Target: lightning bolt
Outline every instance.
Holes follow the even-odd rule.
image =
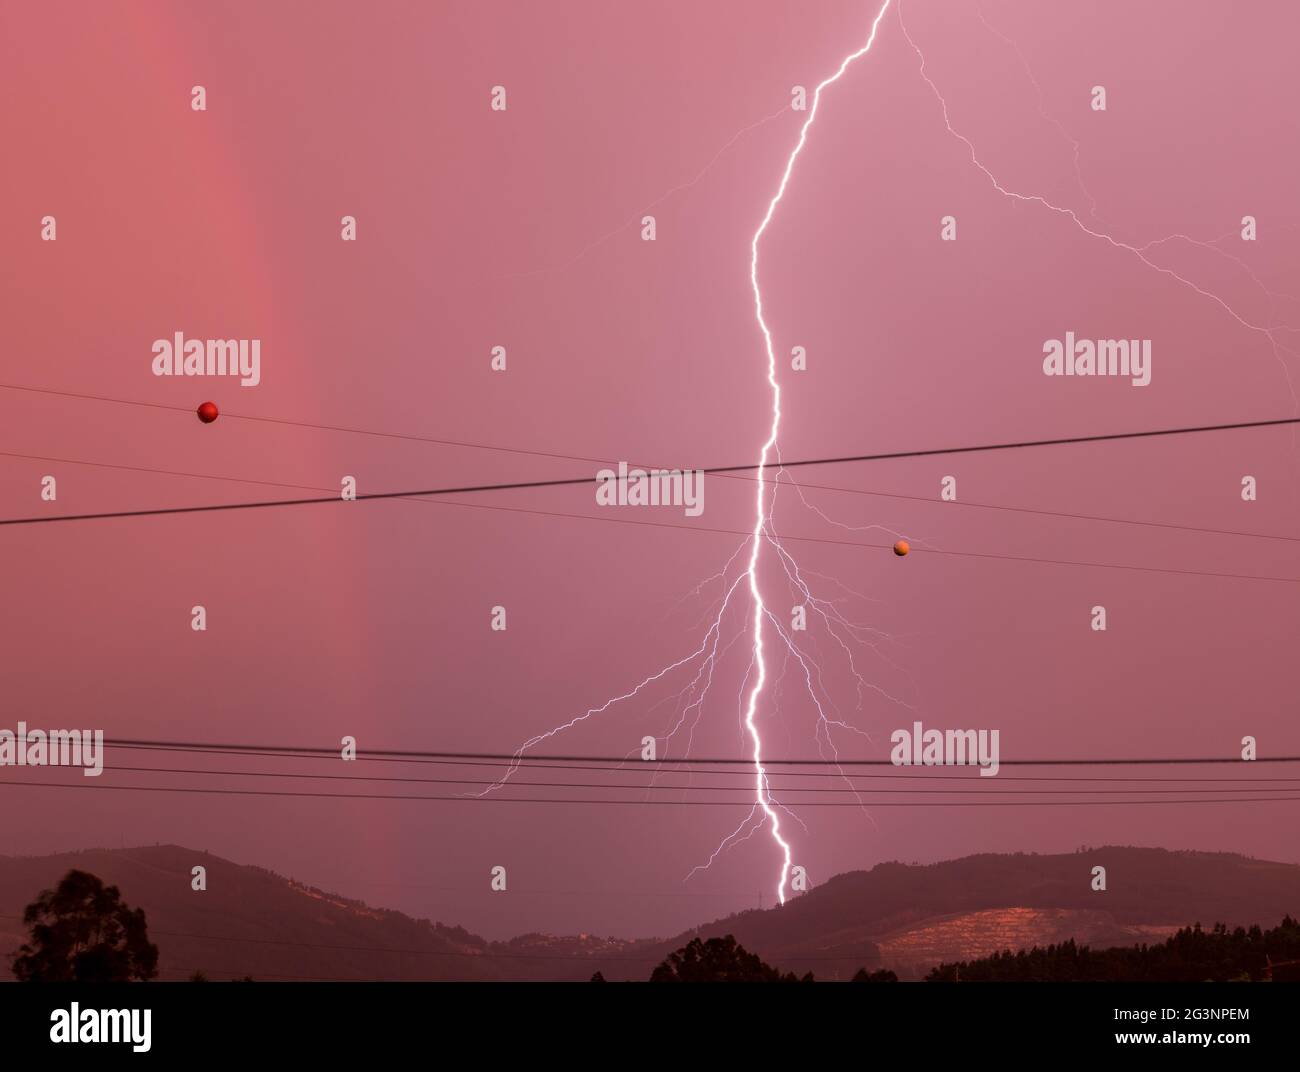
[[[1085,235],[1130,254],[1151,270],[1167,277],[1215,304],[1242,327],[1262,337],[1268,342],[1285,378],[1295,408],[1300,409],[1300,398],[1297,394],[1289,366],[1280,351],[1299,356],[1295,350],[1280,343],[1276,335],[1281,331],[1292,330],[1283,325],[1271,326],[1257,323],[1241,314],[1220,295],[1203,287],[1176,271],[1152,261],[1146,254],[1147,250],[1174,237],[1222,252],[1208,243],[1199,243],[1185,235],[1176,235],[1140,246],[1120,240],[1104,230],[1088,226],[1072,208],[1058,205],[1037,194],[1024,194],[1005,186],[981,159],[972,141],[952,125],[947,101],[928,72],[926,58],[909,33],[903,19],[903,8],[900,0],[898,15],[899,26],[904,38],[919,60],[919,73],[939,104],[945,128],[950,135],[964,146],[971,164],[984,176],[996,192],[1006,199],[1026,204],[1036,204],[1068,220]]]
[[[739,720],[752,757],[754,799],[741,823],[722,839],[706,862],[692,869],[687,878],[710,867],[721,854],[767,827],[780,855],[780,869],[776,884],[777,901],[784,905],[792,861],[792,847],[782,832],[781,812],[807,830],[798,815],[783,806],[774,794],[763,761],[763,744],[757,722],[760,700],[769,679],[765,641],[765,621],[770,622],[787,654],[803,671],[803,682],[817,713],[816,743],[825,758],[828,747],[834,760],[839,760],[831,732],[836,729],[869,736],[837,715],[819,664],[798,645],[765,603],[758,574],[764,545],[770,545],[792,589],[811,607],[848,659],[849,670],[857,682],[859,711],[866,681],[856,667],[847,638],[860,644],[867,629],[843,617],[832,603],[816,598],[793,556],[783,546],[772,522],[777,489],[782,472],[778,445],[781,417],[781,398],[772,333],[766,321],[759,278],[759,248],[786,190],[820,108],[823,91],[840,79],[851,64],[869,51],[892,0],[884,0],[871,24],[866,43],[842,59],[836,71],[816,86],[809,109],[772,198],[750,242],[750,274],[755,316],[764,344],[772,406],[768,433],[759,450],[752,531],[719,572],[696,586],[691,595],[698,596],[705,587],[719,580],[723,590],[702,641],[693,651],[642,679],[636,686],[523,742],[501,778],[476,795],[483,796],[501,789],[522,765],[525,753],[546,741],[601,716],[620,703],[631,702],[684,668],[695,667],[695,674],[682,690],[653,705],[647,714],[669,699],[678,703],[674,718],[661,739],[666,747],[680,731],[687,735],[687,756],[721,657],[748,631],[752,638],[751,658],[739,684]],[[750,630],[740,630],[724,642],[729,610],[744,601],[737,594],[748,589]],[[732,569],[748,546],[748,560],[743,572]],[[818,690],[826,695],[835,717],[828,716]],[[803,506],[826,517],[798,491]],[[877,688],[880,697],[902,705],[901,700]],[[836,768],[850,790],[857,790],[837,764]],[[654,788],[655,774],[646,789]]]
[[[686,687],[649,707],[648,714],[672,699],[677,710],[661,738],[666,748],[681,731],[687,738],[687,757],[720,661],[747,632],[753,637],[750,658],[738,686],[738,711],[742,740],[747,740],[752,761],[754,798],[739,824],[718,843],[707,861],[692,869],[687,878],[709,867],[725,852],[767,827],[781,860],[776,886],[777,901],[784,905],[792,863],[792,846],[782,831],[781,812],[803,827],[802,820],[775,798],[763,760],[764,748],[758,725],[759,706],[769,679],[764,620],[770,623],[786,653],[785,666],[796,662],[817,714],[816,744],[857,797],[856,787],[840,767],[832,731],[847,731],[871,739],[866,732],[841,718],[816,660],[799,646],[765,602],[759,576],[765,543],[771,547],[792,591],[809,606],[846,657],[849,671],[857,683],[859,713],[868,687],[889,704],[912,707],[901,698],[867,682],[856,666],[849,642],[867,646],[878,658],[887,659],[870,638],[890,639],[844,617],[831,601],[816,598],[805,577],[818,575],[802,569],[781,542],[772,518],[783,471],[779,447],[782,397],[772,333],[766,320],[759,278],[759,247],[785,194],[820,108],[823,91],[841,79],[851,65],[870,51],[893,0],[884,0],[872,21],[865,44],[842,59],[836,71],[816,86],[808,114],[750,245],[750,275],[755,317],[763,340],[772,408],[767,435],[759,450],[752,529],[719,572],[697,585],[687,598],[696,597],[715,582],[721,582],[721,593],[702,620],[712,619],[700,644],[693,651],[642,679],[636,686],[524,742],[500,779],[480,792],[480,797],[502,788],[522,765],[525,752],[637,698],[685,668],[696,668]],[[926,70],[925,58],[903,24],[901,0],[896,10],[902,36],[920,60],[920,74],[940,104],[946,130],[967,148],[971,162],[1001,195],[1016,201],[1035,204],[1067,219],[1087,235],[1139,259],[1144,265],[1217,304],[1241,326],[1268,339],[1290,385],[1290,372],[1279,351],[1296,354],[1277,340],[1277,332],[1298,330],[1285,324],[1261,325],[1241,315],[1220,296],[1148,258],[1147,251],[1175,239],[1231,256],[1213,245],[1179,234],[1139,246],[1117,239],[1097,225],[1089,227],[1077,213],[1034,194],[1021,194],[1003,185],[977,156],[974,145],[951,125],[946,101]],[[748,590],[750,628],[728,631],[728,612],[742,603],[741,590]],[[1095,204],[1078,171],[1078,143],[1057,123],[1074,148],[1077,178],[1096,222]],[[846,528],[806,500],[799,485],[792,483],[802,505],[826,522]],[[745,570],[733,573],[733,567],[748,547]],[[866,599],[830,578],[820,578],[837,584],[844,593]],[[825,695],[834,717],[828,715],[820,695]],[[1274,297],[1251,272],[1257,286]],[[779,695],[784,667],[775,684]],[[988,26],[1014,48],[1015,43]],[[1046,116],[1040,87],[1040,110]],[[787,109],[754,124],[761,125]]]
[[[760,243],[786,191],[796,163],[816,119],[823,91],[840,79],[851,64],[870,50],[876,38],[879,26],[892,1],[885,0],[872,23],[866,44],[843,59],[835,72],[816,86],[808,116],[801,127],[797,142],[788,159],[778,187],[751,242],[750,280],[754,296],[756,318],[764,340],[768,366],[767,377],[772,396],[772,418],[768,435],[761,448],[756,485],[756,511],[747,576],[753,607],[753,658],[756,674],[748,699],[744,720],[753,748],[756,803],[763,811],[770,825],[771,836],[779,848],[783,858],[777,889],[778,903],[785,904],[785,891],[791,864],[791,847],[781,833],[779,817],[774,808],[762,759],[762,743],[755,721],[758,701],[767,677],[763,635],[764,619],[767,614],[758,579],[760,551],[771,520],[766,473],[768,459],[778,440],[781,414],[781,389],[776,376],[776,360],[771,331],[764,317],[762,295],[758,279]]]

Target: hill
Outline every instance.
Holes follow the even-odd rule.
[[[586,979],[598,968],[607,979],[645,979],[665,956],[691,939],[733,935],[747,949],[783,971],[812,972],[820,979],[848,979],[861,967],[891,967],[905,978],[919,978],[940,962],[971,961],[1002,951],[1074,941],[1097,948],[1158,941],[1191,923],[1274,926],[1285,915],[1300,916],[1300,867],[1229,854],[1109,847],[1058,855],[977,855],[930,865],[883,863],[867,871],[843,873],[778,908],[748,911],[711,922],[664,941],[525,934],[506,942],[491,942],[458,927],[368,906],[267,871],[173,845],[117,850],[100,849],[38,857],[0,857],[0,952],[11,953],[24,940],[21,909],[73,867],[86,870],[119,887],[126,902],[145,909],[152,938],[160,947],[160,979],[178,980],[200,970],[211,979],[437,980]],[[208,890],[191,891],[191,868],[200,862],[208,869]],[[1107,868],[1108,890],[1091,890],[1091,868],[1099,864]]]
[[[1006,948],[1028,948],[1072,939],[1095,946],[1126,945],[1164,938],[1187,924],[1272,925],[1300,909],[1300,866],[1251,859],[1240,855],[1125,847],[1105,847],[1068,854],[982,854],[930,865],[882,863],[869,871],[842,873],[777,909],[744,912],[684,933],[663,946],[674,949],[696,935],[706,938],[732,933],[744,947],[785,970],[812,971],[820,978],[849,978],[860,965],[893,967],[901,976],[916,978],[938,962],[980,958]],[[1107,891],[1091,890],[1091,868],[1106,867]]]
[[[1008,951],[970,962],[937,965],[927,976],[927,981],[1128,981],[1157,982],[1198,981],[1288,981],[1296,979],[1300,965],[1300,922],[1286,916],[1277,927],[1228,928],[1220,923],[1206,930],[1199,926],[1183,928],[1162,943],[1097,950],[1071,941],[1012,953]]]
[[[214,981],[252,976],[256,979],[490,979],[500,977],[483,954],[488,942],[457,928],[446,927],[329,894],[256,867],[240,865],[202,852],[172,845],[120,850],[93,850],[38,857],[0,857],[0,952],[11,953],[25,938],[20,912],[40,890],[53,886],[70,868],[86,870],[119,887],[126,903],[146,910],[151,938],[160,948],[159,980],[186,979],[198,969]],[[197,863],[207,868],[207,890],[198,893],[191,889],[191,868]],[[9,978],[7,963],[0,977]]]

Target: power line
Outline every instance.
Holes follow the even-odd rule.
[[[558,460],[584,461],[605,464],[607,460],[578,455],[544,451],[413,434],[311,422],[295,419],[235,412],[222,410],[222,418],[358,435],[423,443],[433,445],[542,457]],[[0,389],[119,404],[167,410],[193,416],[194,407],[102,396],[24,385],[0,384]]]
[[[1083,568],[1110,569],[1226,579],[1266,581],[1281,583],[1300,583],[1300,578],[1140,565],[1052,559],[1048,558],[914,546],[914,553],[964,558],[975,558]],[[722,534],[752,538],[752,530],[645,520],[640,521],[624,517],[589,515],[478,503],[436,501],[409,498],[410,502],[525,514],[536,516],[604,522],[625,525],[672,529],[692,532]],[[873,544],[833,538],[782,534],[768,534],[768,538],[781,542],[811,543],[861,549],[894,552],[894,544]]]
[[[1000,781],[1184,783],[1237,783],[1256,784],[1262,782],[1298,783],[1300,778],[1249,776],[1226,778],[1199,776],[1178,777],[1097,775],[1085,776],[1052,776],[1012,775],[999,777]],[[826,779],[844,780],[877,779],[888,781],[931,780],[971,780],[978,776],[973,770],[970,774],[902,773],[913,768],[899,768],[900,774],[767,771],[769,778]],[[162,746],[105,742],[120,748],[208,755],[226,755],[338,762],[338,750],[332,750],[324,754],[305,754],[281,751],[249,752],[236,749]],[[479,760],[393,757],[359,754],[356,761],[408,765],[458,766],[508,768],[514,764],[508,760]],[[636,774],[643,773],[627,762],[641,764],[640,760],[622,761],[617,765],[570,764],[541,762],[526,757],[519,770],[560,770]],[[752,779],[753,773],[751,765],[748,769],[716,770],[698,770],[691,773]],[[659,763],[669,768],[679,761],[665,758]],[[129,768],[113,767],[118,771]]]
[[[829,465],[1078,444],[1217,432],[1300,424],[1300,416],[1264,420],[1129,432],[1087,435],[940,448],[922,449],[785,461],[767,467],[788,469],[819,465]],[[32,524],[271,508],[344,502],[338,494],[328,496],[238,503],[3,519],[0,525]],[[589,476],[448,487],[398,492],[358,493],[353,501],[375,501],[387,499],[429,497],[497,491],[592,485],[595,477]],[[737,465],[709,467],[701,470],[708,475],[754,472],[762,468],[757,462]]]
[[[1111,569],[1227,579],[1269,581],[1281,583],[1300,583],[1300,578],[1265,575],[1251,575],[1217,571],[1058,559],[914,546],[913,553],[964,558],[975,558],[1099,569]],[[589,515],[478,503],[435,501],[410,498],[411,502],[525,514],[536,516],[595,521],[626,525],[674,529],[682,531],[723,534],[752,538],[752,530],[645,520],[640,521],[624,517]],[[812,543],[862,549],[894,552],[894,544],[875,544],[833,538],[771,533],[767,537],[778,542]]]
[[[913,553],[1101,569],[1108,569],[1226,579],[1300,584],[1300,578],[1166,567],[1056,559],[948,549],[914,547]],[[753,538],[752,530],[631,519],[623,517],[589,515],[478,503],[433,501],[413,497],[419,492],[358,494],[357,499],[393,499],[427,504],[525,514],[536,516],[601,522],[642,527],[665,528],[689,532],[723,534]],[[339,495],[318,498],[180,508],[163,508],[78,515],[59,515],[50,517],[0,520],[0,526],[50,522],[214,512],[272,506],[343,501]],[[893,544],[873,544],[832,538],[782,534],[767,537],[782,542],[812,543],[861,549],[893,552]],[[490,485],[485,490],[498,489],[506,485]]]
[[[781,462],[779,467],[793,468],[817,465],[840,464],[971,453],[1068,445],[1192,434],[1198,434],[1300,424],[1300,417],[1282,418],[1129,432],[1096,434],[943,448],[937,448]],[[704,471],[711,474],[752,470],[760,468],[756,464],[716,468]]]
[[[752,537],[752,530],[631,519],[624,517],[600,516],[478,503],[456,502],[415,498],[405,493],[358,495],[361,499],[383,496],[414,503],[527,514],[534,516],[613,523],[626,525],[674,529],[683,531]],[[1284,577],[1114,563],[1102,563],[944,549],[916,547],[919,553],[1104,569],[1115,569],[1228,579],[1268,581],[1283,583],[1300,583],[1300,578]],[[246,508],[274,503],[251,504],[173,509],[168,508],[107,514],[63,515],[41,519],[22,519],[0,520],[0,525],[33,523],[41,520],[56,521],[96,519]],[[874,550],[893,550],[891,544],[869,544],[856,541],[797,535],[772,536],[782,542],[807,542]],[[1202,529],[1151,522],[1152,525],[1221,534],[1285,540],[1294,539],[1285,536],[1224,530]],[[235,482],[258,483],[267,486],[301,488],[306,486],[217,476],[211,478]],[[203,474],[188,474],[136,467],[122,466],[127,470],[169,475],[205,477]],[[1149,524],[1141,521],[1132,522],[1082,515],[1060,514],[1065,517],[1118,523]],[[342,501],[338,495],[318,499],[285,500],[283,504]],[[94,462],[74,462],[74,464],[102,465]],[[817,487],[817,485],[794,485],[801,487]],[[17,456],[10,452],[0,452],[8,456]],[[825,490],[851,490],[829,488]]]
[[[3,780],[0,785],[42,789],[80,789],[106,791],[126,791],[182,794],[364,800],[481,803],[550,804],[614,806],[696,807],[701,806],[741,807],[744,803],[734,800],[649,800],[570,798],[526,798],[492,795],[423,795],[328,793],[302,791],[202,788],[17,781]],[[1008,807],[1185,805],[1192,804],[1300,802],[1300,796],[1231,798],[1227,797],[1162,800],[1012,801],[963,801],[959,802],[903,801],[870,802],[867,806],[875,808],[898,807],[910,808],[931,807]],[[864,805],[854,801],[777,801],[783,807],[822,808],[860,808]]]
[[[424,492],[378,492],[357,494],[354,501],[386,499],[559,518],[591,521],[751,537],[752,530],[632,519],[624,517],[600,516],[466,502],[434,502],[417,496],[516,488],[567,485],[576,481],[558,480],[509,485],[502,484]],[[1300,578],[1128,564],[1055,559],[1041,557],[917,547],[918,553],[927,554],[1098,569],[1108,569],[1225,579],[1265,581],[1277,583],[1300,583]],[[0,526],[83,520],[97,520],[255,509],[265,507],[328,503],[345,501],[337,493],[326,496],[286,500],[267,500],[249,503],[221,504],[193,507],[140,509],[136,510],[9,519],[0,519]],[[814,543],[893,552],[893,544],[874,544],[824,537],[773,534],[768,537],[786,542]],[[1220,534],[1291,540],[1291,537],[1223,530],[1197,529],[1151,522],[1160,527],[1186,528],[1190,531],[1216,532]],[[281,487],[304,487],[297,485],[219,477],[211,478]],[[144,467],[123,466],[124,469],[162,474],[203,477],[203,474],[169,473]],[[1089,518],[1085,515],[1062,515],[1079,519],[1128,523],[1122,519]],[[814,461],[790,463],[786,465],[821,464]],[[592,478],[583,478],[579,483],[590,483]],[[1134,434],[1174,434],[1166,433],[1133,433]]]
[[[272,481],[245,477],[233,477],[216,474],[198,473],[99,461],[95,461],[13,451],[0,451],[0,457],[68,464],[153,475],[169,476],[263,486],[286,489],[325,491],[331,489],[310,485]]]
[[[753,765],[753,758],[731,757],[717,758],[683,757],[648,760],[633,759],[628,756],[603,756],[377,749],[357,749],[358,758],[388,757],[502,761],[524,765],[535,762],[626,764],[630,762],[648,767],[676,764],[701,765]],[[1131,757],[1055,759],[1003,759],[999,766],[1118,765],[1158,765],[1246,763],[1300,763],[1300,755],[1290,756],[1262,757],[1248,761],[1232,757]],[[236,753],[296,753],[339,758],[340,750],[336,747],[218,743],[115,738],[105,738],[105,746],[162,750],[221,750]],[[762,757],[763,767],[786,766],[899,766],[886,759],[811,759]]]
[[[1113,517],[979,502],[968,500],[956,500],[945,502],[926,496],[867,490],[850,489],[836,486],[790,482],[792,487],[842,492],[925,503],[945,507],[957,507],[1018,513],[1036,516],[1089,521],[1166,529],[1206,534],[1266,539],[1290,542],[1300,542],[1300,536],[1225,529],[1168,522]]]
[[[362,782],[379,782],[479,786],[500,785],[504,788],[517,787],[578,789],[611,789],[634,792],[707,791],[738,793],[753,797],[753,785],[634,784],[611,782],[562,782],[488,778],[468,779],[427,778],[381,775],[361,775],[223,770],[185,768],[113,766],[112,772],[146,773]],[[991,780],[974,777],[965,779],[983,788],[976,789],[883,788],[854,786],[840,787],[797,787],[787,791],[807,793],[823,793],[957,795],[1056,795],[1077,794],[1100,795],[1124,792],[1132,794],[1151,795],[1188,792],[1188,788],[1162,789],[1001,789]],[[1237,785],[1230,788],[1196,788],[1194,792],[1220,794],[1290,791],[1274,785],[1256,788]]]
[[[189,413],[194,413],[193,407],[184,407],[171,404],[94,395],[33,386],[10,384],[0,384],[0,389],[70,398],[81,400],[87,400]]]
[[[1010,512],[1030,515],[1175,530],[1206,534],[1300,542],[1300,536],[1223,529],[1175,523],[1103,516],[961,500],[942,502],[931,497],[788,480],[787,487],[918,502],[926,504]],[[26,460],[35,460],[168,476],[309,491],[333,491],[316,485],[173,470],[12,451],[0,451],[0,456]],[[339,427],[265,417],[249,417],[245,419],[395,438],[553,459],[587,461],[596,464],[610,464],[609,460],[575,455]],[[738,473],[720,473],[726,477],[754,482],[757,476],[744,477]],[[157,404],[104,398],[100,400],[152,406]],[[0,388],[38,391],[0,384]],[[557,516],[580,517],[585,515],[563,514]],[[779,470],[783,467],[778,463],[771,467]],[[164,406],[160,408],[177,409],[181,407]]]
[[[804,466],[881,460],[1045,446],[1247,429],[1300,423],[1300,417],[1281,418],[1122,433],[1098,434],[950,448],[939,448],[777,463],[769,468],[791,468]],[[608,459],[451,439],[311,422],[295,419],[226,411],[223,415],[235,419],[359,435],[557,459],[609,464]],[[193,408],[170,404],[124,399],[22,385],[0,384],[2,389],[168,410],[190,414]],[[754,471],[762,467],[754,462],[742,465],[705,469],[706,473],[713,475]],[[587,483],[587,477],[572,483]]]

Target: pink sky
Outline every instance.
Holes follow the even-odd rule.
[[[796,83],[812,88],[866,41],[876,2],[556,4],[9,5],[1,19],[0,382],[188,408],[212,397],[227,415],[208,427],[188,413],[0,389],[0,451],[49,458],[0,457],[0,517],[290,498],[355,474],[362,492],[590,475],[590,463],[239,420],[241,413],[580,457],[705,466],[752,463],[769,426],[770,401],[749,276],[749,246],[807,115],[784,110]],[[1001,195],[953,134],[891,7],[872,49],[829,89],[760,250],[760,280],[785,392],[780,451],[793,459],[1294,416],[1300,330],[1300,289],[1295,42],[1300,16],[1290,5],[910,3],[901,12],[956,129],[1003,188],[1067,209]],[[753,519],[753,483],[711,477],[701,519],[668,509],[611,515],[678,527],[610,524],[586,487],[508,492],[456,500],[574,517],[394,501],[3,528],[2,725],[89,726],[117,737],[334,745],[346,733],[370,747],[501,752],[624,691],[701,644],[725,564],[742,540]],[[906,534],[916,555],[809,541],[789,544],[818,592],[872,631],[854,651],[863,697],[834,639],[813,629],[807,640],[842,719],[841,754],[882,759],[898,726],[998,728],[1003,757],[1235,754],[1245,733],[1268,755],[1297,753],[1297,584],[927,553],[940,550],[1299,579],[1296,436],[1273,430],[794,470],[799,481],[932,501],[808,489],[780,491],[775,522],[783,534],[884,545]],[[760,832],[684,883],[749,808],[321,801],[1,787],[0,854],[173,841],[497,937],[532,929],[659,935],[769,898],[779,858]],[[812,881],[879,862],[1108,843],[1233,850],[1296,862],[1296,803],[1199,806],[809,809],[785,828]],[[263,340],[260,386],[152,376],[150,345],[175,333]],[[551,753],[621,755],[670,725],[685,674],[545,744]],[[1041,345],[1066,333],[1153,340],[1153,382],[1044,377]],[[816,718],[795,669],[775,664],[757,719],[772,755],[816,757]],[[743,636],[720,662],[693,741],[697,756],[743,755],[738,698],[750,646]],[[1290,536],[1278,541],[940,504],[939,479],[952,474],[962,502]],[[115,752],[101,783],[140,784],[116,765],[223,766],[215,757]],[[759,578],[783,616],[792,598],[768,550]],[[272,482],[288,489],[85,465],[76,461]],[[247,787],[254,780],[174,775],[153,784]],[[508,867],[510,892],[488,892],[489,868]],[[366,785],[386,792],[459,792],[463,787]],[[38,499],[44,474],[58,476],[58,503]],[[357,217],[359,241],[340,242],[339,218]],[[489,370],[492,346],[508,348],[508,372]],[[958,218],[958,241],[939,241],[942,216]],[[507,632],[487,628],[495,604],[508,607]],[[1238,239],[1243,215],[1258,218],[1258,241]],[[1242,475],[1258,478],[1259,501],[1241,501]],[[807,348],[808,371],[788,372],[794,345]],[[188,611],[201,602],[210,628],[193,633]],[[1095,604],[1107,606],[1108,632],[1088,628]],[[455,768],[423,767],[402,775],[456,778]],[[190,110],[192,85],[207,87],[207,112]],[[39,240],[45,214],[57,216],[57,242]],[[508,88],[505,113],[488,108],[496,84]],[[656,242],[638,235],[645,213],[657,216]],[[1089,108],[1092,86],[1106,86],[1107,111]]]

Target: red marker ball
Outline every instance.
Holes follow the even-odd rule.
[[[211,401],[206,401],[197,407],[197,415],[202,423],[209,424],[215,421],[219,415],[219,410],[215,403]]]
[[[893,550],[896,555],[900,557],[906,556],[909,552],[910,546],[906,540],[899,539],[893,546]]]

